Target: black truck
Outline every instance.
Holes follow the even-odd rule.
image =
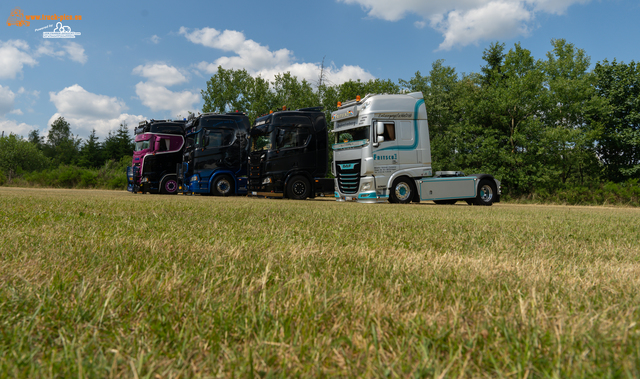
[[[251,131],[252,146],[249,161],[249,195],[271,197],[282,197],[301,200],[319,195],[334,194],[334,180],[326,178],[329,156],[328,131],[323,107],[315,107],[289,111],[283,110],[257,118]]]
[[[135,131],[135,151],[133,152],[132,165],[127,168],[128,191],[135,193],[140,192],[175,194],[178,190],[176,170],[176,164],[182,161],[182,152],[185,144],[184,127],[186,120],[153,120],[149,121],[141,121]]]
[[[189,120],[185,126],[186,146],[182,155],[181,163],[177,166],[178,176],[178,191],[185,194],[195,194],[224,196],[247,193],[247,164],[250,145],[250,123],[248,117],[243,113],[238,112],[224,114],[206,113]]]

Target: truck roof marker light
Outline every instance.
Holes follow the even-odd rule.
[[[286,105],[285,104],[282,108],[283,111],[286,111],[287,109]]]
[[[270,109],[269,114],[273,114],[274,112],[275,111],[271,110]]]
[[[356,101],[359,102],[360,102],[361,98],[358,94],[356,97]]]
[[[337,102],[337,107],[341,107],[342,105],[342,103],[341,102]]]

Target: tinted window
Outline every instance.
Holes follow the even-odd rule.
[[[297,147],[301,147],[305,146],[308,142],[310,135],[308,128],[277,128],[276,149],[284,149]]]

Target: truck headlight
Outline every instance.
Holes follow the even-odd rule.
[[[199,180],[198,175],[194,175],[190,178],[190,182],[198,182]]]
[[[271,184],[272,182],[272,178],[270,177],[266,177],[262,182],[262,184]]]
[[[361,191],[366,191],[370,189],[371,187],[371,183],[364,183],[361,187]]]
[[[144,177],[141,179],[141,183],[145,183],[149,182],[149,178],[148,177]]]

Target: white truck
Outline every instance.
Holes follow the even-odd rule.
[[[487,174],[466,175],[457,171],[438,171],[433,176],[427,114],[422,92],[405,94],[377,94],[338,104],[338,110],[332,113],[335,139],[333,146],[334,161],[331,170],[335,178],[335,196],[338,201],[355,201],[369,203],[388,201],[392,203],[405,203],[431,200],[438,204],[453,204],[460,200],[471,204],[488,206],[500,201],[501,187],[499,181]]]

